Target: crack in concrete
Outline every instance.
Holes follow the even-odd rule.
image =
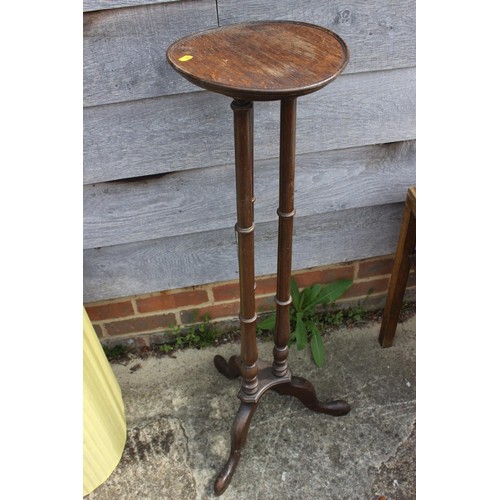
[[[194,487],[196,492],[198,493],[198,487],[195,475],[194,474],[194,469],[191,457],[191,451],[189,447],[190,439],[184,426],[183,421],[179,417],[175,416],[170,416],[170,418],[177,420],[182,431],[184,437],[186,441],[186,460],[190,468],[190,475],[193,481]]]
[[[385,417],[389,415],[394,416],[394,412],[390,411],[393,409],[400,411],[404,414],[406,409],[410,410],[414,410],[416,405],[416,399],[411,399],[413,400],[402,401],[385,404],[378,405],[362,406],[357,406],[356,411],[357,416],[364,416],[365,413],[371,415],[375,412],[380,412],[382,409],[387,411],[384,413],[378,413],[379,417]]]

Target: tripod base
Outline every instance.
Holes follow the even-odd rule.
[[[272,390],[281,395],[288,395],[296,397],[308,408],[315,412],[324,413],[334,416],[346,415],[351,409],[349,404],[343,400],[337,400],[326,403],[320,402],[317,398],[314,386],[307,380],[301,377],[293,376],[290,370],[282,377],[275,376],[272,372],[271,364],[258,359],[259,381],[257,392],[249,396],[241,390],[238,396],[241,401],[240,407],[235,417],[231,431],[231,449],[229,457],[223,469],[217,478],[214,485],[214,491],[216,495],[221,495],[228,487],[241,455],[242,450],[246,442],[249,426],[260,399],[267,390]],[[214,364],[218,371],[229,379],[234,379],[241,376],[241,356],[232,356],[227,362],[221,355],[215,355]]]

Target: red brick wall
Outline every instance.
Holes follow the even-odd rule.
[[[233,281],[159,292],[143,295],[85,304],[86,309],[100,339],[106,342],[114,340],[126,340],[138,347],[147,346],[159,339],[167,329],[194,324],[202,321],[206,313],[212,321],[223,322],[237,319],[239,311],[239,283]],[[317,283],[326,284],[341,278],[353,279],[353,286],[336,304],[345,306],[360,303],[368,309],[383,307],[388,286],[393,262],[393,255],[389,255],[363,260],[295,271],[293,276],[300,289]],[[257,278],[256,297],[257,311],[262,312],[274,310],[275,276],[263,276]],[[411,272],[406,291],[411,293],[415,286],[415,274]]]

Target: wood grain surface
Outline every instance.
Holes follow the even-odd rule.
[[[142,5],[179,2],[183,0],[83,0],[83,11],[86,12],[99,10],[112,9],[116,9],[126,7],[136,7]]]
[[[415,35],[416,13],[416,0],[371,0],[352,0],[346,3],[341,3],[334,0],[317,0],[308,2],[303,0],[272,1],[266,0],[245,0],[243,8],[241,0],[217,0],[219,19],[222,26],[243,22],[265,20],[292,20],[309,22],[332,30],[343,38],[349,48],[351,56],[346,72],[370,71],[414,66],[416,61],[415,52],[416,48]]]
[[[348,62],[349,52],[343,40],[334,33],[319,26],[293,21],[260,21],[251,23],[242,23],[206,31],[182,38],[168,48],[167,58],[172,67],[188,80],[202,88],[227,95],[236,99],[269,101],[301,96],[318,90],[328,84],[342,72]]]
[[[179,77],[169,66],[165,59],[165,49],[178,38],[210,28],[217,27],[217,13],[223,26],[239,22],[275,19],[284,19],[309,22],[325,27],[339,34],[346,42],[350,50],[350,61],[343,74],[415,66],[415,0],[409,0],[375,0],[371,2],[357,0],[346,5],[335,3],[330,0],[317,0],[313,2],[290,0],[284,2],[261,0],[245,0],[243,8],[240,1],[218,0],[217,7],[214,0],[186,0],[175,2],[129,1],[136,7],[113,9],[114,1],[102,2],[97,1],[92,2],[94,12],[84,13],[84,104],[89,106],[155,97],[199,90],[196,86]],[[117,1],[121,8],[128,3]]]
[[[165,60],[165,50],[174,41],[189,34],[217,26],[217,14],[214,0],[190,0],[186,1],[111,10],[84,13],[83,36],[83,56],[84,106],[91,106],[194,91],[196,87],[178,76]]]
[[[83,196],[84,216],[83,227],[85,248],[99,247],[232,227],[236,221],[234,165],[214,167],[177,172],[152,179],[110,182],[84,186]],[[297,214],[303,216],[365,206],[385,204],[404,201],[407,187],[415,183],[415,143],[411,141],[297,155],[295,202]],[[255,163],[255,216],[257,223],[277,220],[276,210],[278,203],[278,159],[266,159]]]
[[[237,247],[233,228],[224,229],[83,251],[84,271],[83,276],[84,302],[106,299],[238,278]],[[297,217],[294,230],[293,269],[298,269],[392,253],[396,246],[403,204],[398,203],[371,207],[365,207],[305,217]],[[276,246],[278,225],[275,221],[256,225],[255,238],[256,275],[276,273]]]
[[[209,92],[193,93],[84,109],[84,184],[218,165],[230,164],[233,160],[233,137],[230,98]],[[312,152],[415,139],[415,68],[405,68],[396,70],[340,76],[335,83],[315,93],[299,99],[297,121],[297,154]],[[279,149],[279,103],[257,103],[255,107],[255,156],[257,160],[276,157]]]

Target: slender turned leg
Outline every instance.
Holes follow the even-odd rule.
[[[254,205],[253,176],[253,104],[248,101],[240,101],[234,100],[231,105],[234,115],[235,161],[236,175],[237,222],[235,228],[238,235],[238,251],[240,294],[241,356],[231,356],[228,362],[220,355],[215,355],[214,364],[218,371],[230,379],[242,376],[241,394],[250,398],[258,391],[258,356],[256,336],[255,280],[254,263]],[[228,487],[245,443],[251,419],[257,406],[257,402],[242,402],[232,427],[231,436],[231,450],[229,458],[214,484],[214,492],[220,496]]]
[[[291,99],[285,99],[281,101],[280,131],[280,166],[279,189],[279,207],[277,212],[279,217],[278,242],[277,291],[275,298],[276,306],[276,320],[274,338],[275,346],[273,352],[273,375],[281,377],[288,373],[288,344],[290,333],[290,327],[289,310],[291,301],[290,290],[292,251],[292,246],[294,206],[294,179],[295,165],[296,119],[296,98]]]
[[[241,451],[245,444],[251,420],[257,407],[257,403],[244,403],[242,402],[234,420],[231,432],[231,450],[230,455],[223,469],[217,478],[214,485],[214,490],[216,495],[221,495],[227,488],[231,480],[232,476],[241,456]]]
[[[242,340],[241,345],[241,359],[242,389],[245,394],[251,395],[256,392],[258,384],[257,376],[258,372],[257,361],[258,356],[256,338],[255,280],[254,265],[254,236],[253,203],[253,105],[251,101],[235,101],[231,104],[234,114],[235,158],[236,176],[237,220],[239,273],[240,287],[240,316]]]
[[[401,307],[410,269],[410,255],[415,247],[416,235],[416,219],[411,209],[409,200],[407,196],[396,254],[390,281],[379,337],[379,343],[383,348],[392,346]]]

